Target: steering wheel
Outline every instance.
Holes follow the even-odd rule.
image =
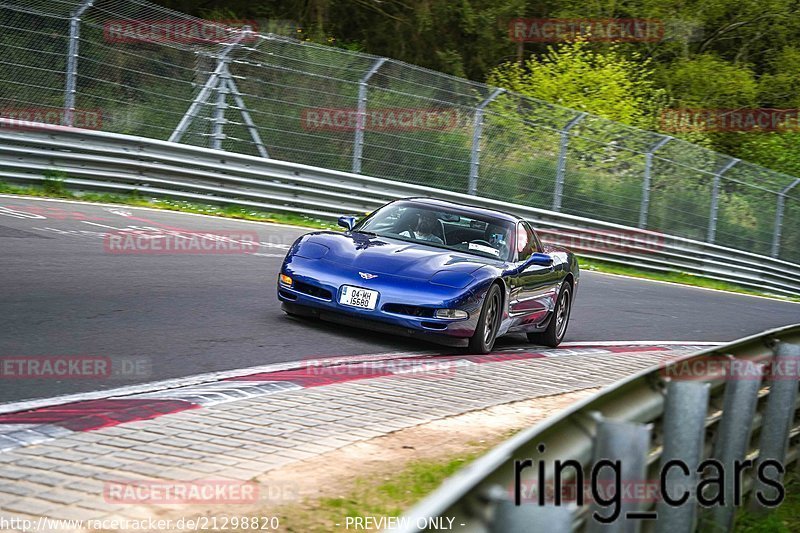
[[[496,248],[492,244],[487,241],[483,240],[471,240],[473,241],[468,241],[472,244],[478,244],[487,246],[492,248]]]

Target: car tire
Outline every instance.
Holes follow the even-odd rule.
[[[490,352],[496,339],[502,313],[502,296],[500,287],[494,283],[490,288],[487,293],[477,322],[475,331],[469,342],[469,349],[471,353],[486,354]]]
[[[528,341],[535,344],[551,347],[557,347],[564,339],[570,317],[572,301],[572,289],[570,283],[566,282],[562,286],[550,321],[547,327],[543,332],[529,333],[527,335]]]

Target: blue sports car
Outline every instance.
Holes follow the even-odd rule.
[[[424,337],[446,345],[467,347],[474,353],[489,353],[498,336],[513,332],[525,332],[532,343],[555,347],[564,339],[579,278],[579,269],[575,255],[561,248],[543,245],[529,223],[516,216],[497,211],[427,198],[409,198],[388,203],[358,222],[352,217],[341,216],[339,223],[346,231],[321,231],[302,236],[290,248],[279,275],[277,290],[284,311],[291,315],[315,316],[327,320],[407,335]]]

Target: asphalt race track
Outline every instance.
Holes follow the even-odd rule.
[[[54,379],[17,379],[0,373],[0,402],[95,390],[188,375],[325,356],[391,352],[427,352],[443,350],[436,345],[318,322],[290,319],[280,311],[275,294],[275,280],[286,249],[305,229],[143,209],[7,197],[0,198],[0,357],[95,356],[112,360],[113,372],[102,378],[60,380]],[[584,272],[566,341],[727,341],[774,327],[800,321],[800,304]],[[124,229],[149,231],[256,232],[261,245],[256,253],[200,254],[110,253],[104,234]],[[499,339],[499,348],[525,345],[524,336]]]

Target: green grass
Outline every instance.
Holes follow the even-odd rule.
[[[764,515],[755,514],[745,510],[740,511],[737,515],[736,524],[734,529],[735,533],[792,533],[800,531],[800,475],[796,471],[785,478],[786,498],[780,507],[768,514]]]
[[[246,220],[294,225],[316,229],[337,229],[337,225],[332,221],[306,216],[266,212],[235,205],[214,205],[164,198],[147,197],[137,192],[130,194],[103,194],[86,192],[76,193],[67,190],[63,183],[65,175],[53,172],[45,175],[44,185],[26,187],[13,185],[0,181],[0,193],[53,198],[59,198],[144,207]],[[755,295],[800,302],[800,296],[792,297],[757,291],[729,283],[678,272],[665,273],[634,268],[581,257],[579,261],[582,270],[624,275],[744,294]]]
[[[788,296],[754,290],[731,283],[707,278],[682,272],[664,272],[652,271],[619,265],[613,263],[579,257],[579,264],[582,271],[594,271],[612,274],[617,274],[692,286],[712,289],[743,294],[753,295],[800,302],[800,296]]]
[[[441,485],[443,481],[474,459],[481,453],[476,451],[452,458],[437,460],[422,460],[409,463],[401,470],[391,475],[380,478],[366,476],[357,478],[343,496],[307,501],[281,509],[281,524],[286,531],[307,532],[323,532],[345,530],[346,517],[377,517],[400,516],[409,508]]]
[[[0,193],[40,197],[69,199],[83,201],[126,205],[224,217],[228,218],[293,225],[317,229],[337,229],[336,222],[307,216],[267,212],[236,205],[215,205],[165,198],[147,197],[137,192],[125,195],[121,194],[93,193],[88,192],[76,193],[66,190],[63,185],[63,176],[47,175],[43,186],[23,187],[0,182]]]

